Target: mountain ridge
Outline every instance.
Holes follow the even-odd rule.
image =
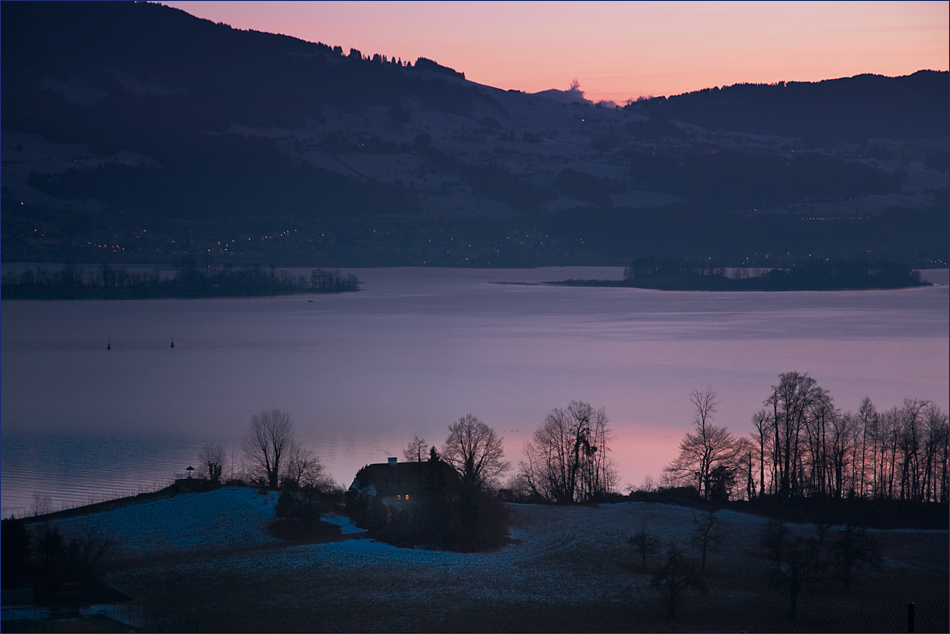
[[[819,253],[837,257],[880,257],[940,266],[946,259],[946,157],[948,72],[924,71],[898,78],[864,75],[815,83],[743,84],[633,102],[622,109],[589,104],[578,87],[531,94],[472,83],[460,72],[423,57],[411,63],[277,34],[235,30],[156,3],[4,3],[2,20],[3,261],[167,262],[185,252],[222,261],[297,264],[305,266],[625,264],[644,255],[703,257],[733,262]],[[817,225],[810,217],[833,218],[835,227]]]

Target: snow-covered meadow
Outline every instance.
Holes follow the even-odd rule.
[[[266,532],[267,524],[273,519],[277,493],[260,494],[251,488],[221,488],[210,493],[183,495],[150,501],[100,513],[58,520],[54,522],[66,534],[93,531],[114,541],[118,557],[151,556],[202,550],[217,550],[270,544],[279,541]]]
[[[663,601],[651,586],[652,570],[662,562],[662,552],[650,555],[646,571],[627,539],[641,529],[653,534],[663,546],[671,540],[692,556],[699,556],[691,540],[700,511],[680,506],[631,502],[588,507],[511,505],[510,543],[494,552],[462,553],[399,548],[370,539],[343,516],[324,517],[343,528],[344,540],[315,544],[284,544],[265,531],[273,515],[276,495],[262,495],[251,489],[223,489],[209,493],[185,495],[57,522],[66,533],[92,529],[115,540],[122,562],[108,577],[115,588],[144,603],[178,606],[204,624],[206,618],[232,629],[329,630],[409,630],[522,629],[532,624],[571,629],[574,616],[590,609],[604,616],[603,624],[590,629],[612,629],[634,615],[641,624],[632,629],[654,630],[663,624]],[[722,545],[707,554],[707,593],[683,595],[683,618],[714,618],[701,629],[750,629],[750,623],[769,623],[787,609],[788,596],[771,586],[769,555],[761,540],[768,519],[727,509],[718,512],[723,537]],[[846,596],[833,586],[806,591],[798,601],[803,615],[839,614],[885,604],[947,594],[947,531],[874,531],[882,546],[882,570],[863,572],[853,592]],[[787,524],[792,534],[815,536],[815,526]]]

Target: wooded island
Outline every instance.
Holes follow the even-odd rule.
[[[808,291],[890,289],[932,285],[921,279],[919,272],[899,263],[891,262],[876,263],[836,261],[810,261],[797,264],[790,268],[760,269],[735,268],[731,277],[725,267],[678,259],[650,257],[636,260],[624,270],[624,280],[569,280],[547,283],[570,286],[629,287],[662,290],[699,291]]]
[[[176,273],[171,279],[165,279],[156,271],[135,271],[102,264],[97,269],[85,271],[70,265],[56,271],[39,268],[18,273],[5,273],[0,284],[0,298],[7,299],[113,299],[242,297],[333,293],[359,290],[359,280],[353,275],[344,275],[338,270],[313,269],[309,276],[291,274],[287,271],[258,265],[238,268],[228,265],[221,267],[198,267],[194,258],[185,257],[176,263]]]

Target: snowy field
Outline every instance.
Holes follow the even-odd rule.
[[[276,495],[259,495],[252,489],[224,489],[211,493],[186,495],[58,522],[66,532],[95,529],[115,540],[124,561],[109,577],[114,587],[143,603],[174,606],[198,620],[227,630],[382,631],[541,629],[613,629],[635,617],[640,631],[667,629],[662,602],[650,586],[651,572],[661,561],[661,554],[650,555],[646,572],[627,539],[642,528],[666,544],[671,539],[693,556],[699,554],[690,542],[699,510],[659,504],[625,503],[588,507],[511,505],[511,543],[494,552],[468,554],[398,548],[370,539],[343,517],[326,518],[342,526],[347,539],[323,544],[285,545],[267,534],[265,528],[273,514]],[[724,542],[708,554],[708,593],[684,596],[681,616],[705,630],[754,630],[755,624],[771,623],[787,609],[788,596],[770,586],[768,553],[761,544],[766,518],[725,510],[719,512]],[[948,586],[947,531],[874,531],[882,547],[882,569],[862,572],[848,596],[835,586],[807,591],[799,598],[800,613],[813,616],[867,610],[877,605],[946,597]],[[813,525],[788,525],[793,534],[815,535]],[[577,619],[595,613],[600,624],[579,625]]]
[[[65,534],[73,534],[92,531],[114,540],[119,558],[179,553],[206,550],[218,550],[265,545],[279,542],[265,531],[273,517],[277,493],[259,494],[252,488],[224,488],[210,493],[185,495],[147,502],[96,514],[59,520],[55,522]]]

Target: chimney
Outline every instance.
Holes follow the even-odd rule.
[[[389,457],[388,460],[388,464],[391,465],[396,465],[397,463],[397,458],[395,457]]]

